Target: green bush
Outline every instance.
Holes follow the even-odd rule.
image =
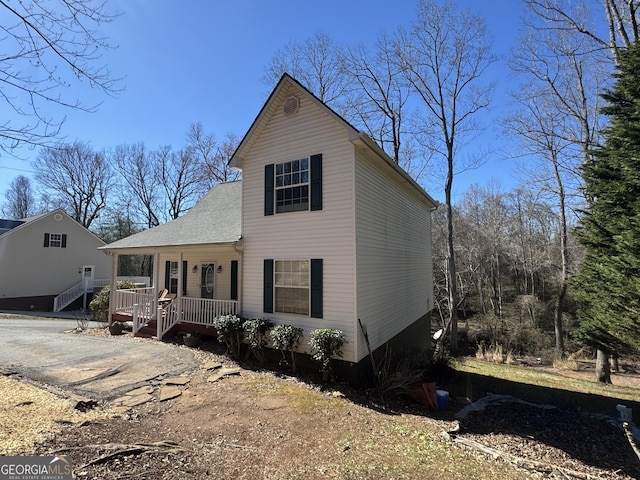
[[[342,331],[334,329],[317,329],[310,332],[311,337],[310,344],[312,352],[312,358],[321,363],[321,370],[323,374],[323,381],[329,380],[331,369],[331,357],[342,357],[342,348],[345,342],[344,335]]]
[[[110,284],[101,289],[93,298],[89,304],[89,307],[93,313],[94,320],[104,323],[110,323],[109,314],[110,288]],[[116,289],[129,289],[136,288],[135,284],[129,281],[121,280],[116,282]]]
[[[243,334],[243,322],[241,318],[235,315],[224,315],[214,319],[213,324],[216,329],[218,341],[226,343],[228,353],[236,358],[240,358],[240,351]]]
[[[281,351],[283,358],[281,363],[285,364],[288,363],[285,352],[290,352],[292,374],[296,373],[296,350],[304,331],[300,328],[289,325],[277,325],[271,329],[270,335],[274,348]]]
[[[259,319],[252,319],[244,321],[242,326],[246,338],[250,348],[250,350],[257,360],[262,364],[264,363],[264,347],[266,347],[268,339],[268,333],[272,326],[272,324],[267,318],[261,318]]]

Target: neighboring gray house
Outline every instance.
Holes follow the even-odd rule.
[[[305,336],[300,349],[308,352],[309,331],[318,328],[342,329],[347,340],[341,360],[357,365],[369,354],[358,319],[365,325],[373,350],[393,341],[405,346],[428,347],[430,338],[429,313],[434,306],[431,249],[431,214],[437,203],[368,136],[354,128],[290,76],[284,74],[230,160],[230,165],[242,171],[243,181],[216,186],[184,217],[101,248],[116,255],[145,252],[154,254],[158,267],[151,299],[165,286],[175,295],[177,304],[170,314],[156,314],[154,304],[148,315],[162,319],[156,330],[160,338],[177,322],[209,325],[214,314],[235,313],[247,318],[267,317],[275,323],[303,327]],[[111,302],[120,311],[132,310],[133,300],[141,309],[141,298]],[[198,300],[212,293],[210,304]]]
[[[85,288],[107,284],[111,277],[111,261],[103,252],[96,250],[105,243],[59,208],[51,212],[19,220],[0,220],[0,309],[49,311],[64,308],[84,294]]]

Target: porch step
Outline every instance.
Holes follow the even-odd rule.
[[[135,335],[136,337],[147,338],[151,338],[157,335],[157,320],[150,320],[147,324],[140,329]]]

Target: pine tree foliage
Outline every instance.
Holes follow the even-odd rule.
[[[640,64],[640,43],[636,42],[622,55],[613,88],[603,95],[608,105],[601,110],[609,119],[609,124],[604,133],[604,144],[595,149],[583,169],[587,206],[578,231],[579,240],[585,248],[585,258],[580,272],[575,281],[575,294],[581,305],[578,314],[581,325],[577,335],[582,342],[610,353],[620,354],[640,351]]]

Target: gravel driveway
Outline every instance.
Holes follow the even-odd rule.
[[[160,342],[126,337],[107,337],[69,333],[78,326],[76,320],[58,319],[12,319],[0,318],[0,370],[14,372],[24,377],[61,388],[95,400],[111,400],[158,377],[172,376],[195,369],[199,364],[191,350]]]

